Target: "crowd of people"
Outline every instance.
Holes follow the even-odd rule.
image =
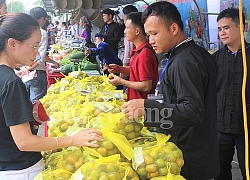
[[[128,5],[124,20],[124,28],[125,40],[132,44],[127,47],[126,63],[117,57],[118,45],[123,33],[122,31],[117,31],[121,26],[113,21],[115,12],[110,9],[106,9],[102,11],[104,23],[99,33],[95,34],[95,48],[85,48],[86,55],[99,56],[106,74],[112,74],[113,78],[108,81],[115,86],[122,85],[127,87],[128,100],[122,107],[122,111],[131,121],[144,115],[144,126],[149,127],[155,127],[157,132],[171,135],[170,141],[174,142],[183,152],[184,164],[181,171],[181,175],[188,180],[232,180],[231,165],[236,146],[239,165],[243,179],[246,180],[245,157],[245,134],[243,126],[243,121],[241,91],[243,72],[242,44],[240,40],[240,27],[245,25],[245,17],[243,13],[243,25],[239,20],[239,10],[235,8],[229,8],[220,12],[217,18],[219,38],[225,46],[212,55],[185,35],[180,13],[174,4],[166,1],[151,3],[143,12],[137,12],[136,8]],[[63,31],[57,31],[43,8],[37,7],[31,9],[29,15],[24,13],[7,13],[5,0],[0,0],[0,132],[0,179],[32,180],[36,174],[44,169],[44,163],[40,152],[53,149],[71,146],[81,146],[98,147],[95,141],[102,141],[102,133],[93,129],[84,129],[72,136],[56,138],[37,136],[37,132],[34,128],[33,108],[32,103],[46,95],[46,73],[44,68],[47,62],[58,64],[47,56],[45,52],[49,42],[53,35],[49,36],[46,30],[51,30],[59,36],[63,36]],[[79,24],[84,29],[79,33],[76,27],[78,22],[71,19],[70,35],[91,43],[91,23],[86,16],[80,18]],[[155,54],[166,54],[166,62],[162,71],[158,75],[158,62]],[[36,71],[36,76],[30,81],[23,83],[20,77],[24,73]],[[248,64],[250,59],[250,44],[246,42],[246,55]],[[249,77],[247,81],[246,92],[250,90]],[[247,93],[245,102],[249,105],[250,97]],[[61,29],[68,28],[66,23],[62,23]],[[13,70],[21,64],[19,73]],[[250,110],[247,105],[248,115]]]

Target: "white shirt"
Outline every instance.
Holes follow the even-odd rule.
[[[47,52],[48,40],[48,35],[46,31],[44,29],[40,28],[41,34],[41,45],[38,51],[39,53],[40,58],[39,59],[37,55],[37,62],[39,65],[33,69],[36,70],[42,70],[46,71],[46,64],[45,57]]]
[[[70,29],[71,33],[71,36],[74,37],[78,34],[78,25],[76,24],[72,25],[71,25]]]

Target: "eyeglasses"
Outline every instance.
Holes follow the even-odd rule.
[[[37,45],[38,46],[31,45],[29,44],[30,47],[34,48],[35,51],[38,51],[41,46],[41,44]]]

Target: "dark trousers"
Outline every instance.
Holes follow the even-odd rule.
[[[220,167],[220,175],[214,180],[232,180],[232,173],[231,171],[232,167],[231,165],[235,151],[235,147],[237,150],[237,156],[239,164],[243,178],[243,180],[246,180],[245,165],[245,147],[244,134],[240,135],[236,134],[230,134],[218,132],[219,149]]]

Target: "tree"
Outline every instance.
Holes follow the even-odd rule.
[[[45,8],[44,4],[42,0],[37,0],[34,2],[34,6],[35,5]]]
[[[25,7],[23,3],[23,2],[18,1],[14,1],[12,2],[11,0],[11,2],[7,4],[7,11],[10,12],[20,12],[24,13],[25,11]]]

